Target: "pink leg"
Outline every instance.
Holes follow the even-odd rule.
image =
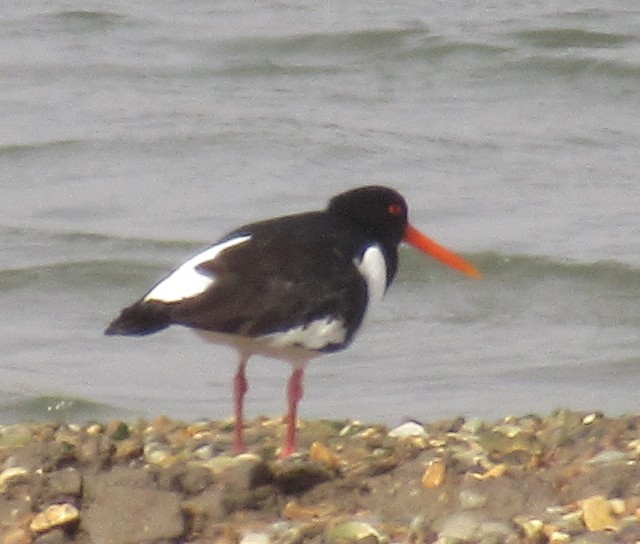
[[[244,397],[248,387],[245,371],[247,362],[249,357],[242,353],[237,372],[234,379],[234,386],[233,390],[234,398],[235,425],[234,430],[234,452],[237,454],[245,451],[244,436],[243,430],[244,424]]]
[[[289,379],[288,386],[288,403],[287,426],[287,431],[285,444],[281,453],[281,457],[287,457],[296,452],[297,448],[296,439],[296,434],[297,414],[298,404],[303,395],[303,387],[304,365],[297,365],[294,369]]]

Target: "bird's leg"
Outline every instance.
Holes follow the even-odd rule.
[[[296,364],[288,382],[288,400],[287,427],[285,444],[281,453],[281,457],[287,457],[294,453],[297,449],[296,438],[297,412],[299,402],[303,395],[303,388],[304,364]]]
[[[233,387],[235,420],[234,433],[234,452],[237,454],[245,451],[243,426],[244,428],[244,397],[248,387],[248,383],[246,377],[246,365],[249,357],[245,354],[241,354],[237,372],[234,379],[234,389]]]

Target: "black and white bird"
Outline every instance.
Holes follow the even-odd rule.
[[[244,452],[243,417],[244,396],[247,390],[246,365],[251,355],[260,354],[290,362],[293,370],[288,383],[288,406],[286,440],[280,455],[287,456],[296,451],[296,430],[298,405],[303,393],[303,374],[308,361],[324,353],[342,350],[351,343],[367,312],[381,299],[396,274],[399,244],[404,241],[455,269],[477,279],[481,275],[474,266],[427,237],[408,223],[408,209],[404,198],[394,190],[381,186],[365,186],[332,197],[326,210],[279,217],[243,226],[229,233],[212,246],[189,259],[157,284],[140,299],[125,309],[106,329],[105,334],[141,336],[157,332],[171,325],[182,325],[193,329],[210,342],[234,347],[239,354],[239,365],[234,381],[235,428],[234,451]]]

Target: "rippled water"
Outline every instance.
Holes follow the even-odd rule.
[[[640,369],[640,242],[637,207],[640,200],[640,9],[627,2],[592,3],[518,2],[405,2],[376,5],[366,2],[194,2],[150,6],[141,2],[84,3],[60,1],[6,2],[0,26],[0,99],[4,129],[0,135],[0,302],[5,318],[0,334],[0,396],[5,421],[29,417],[104,417],[113,414],[225,417],[231,413],[230,384],[236,361],[233,352],[201,343],[190,331],[176,329],[145,339],[104,338],[101,330],[118,312],[179,262],[239,224],[272,215],[323,207],[330,195],[369,182],[391,184],[407,196],[414,224],[474,261],[487,275],[482,283],[465,279],[405,249],[399,275],[380,309],[348,351],[317,360],[309,367],[302,417],[350,417],[394,423],[405,417],[432,418],[462,414],[489,417],[564,407],[636,412]],[[250,367],[249,415],[281,413],[288,367],[256,357]]]

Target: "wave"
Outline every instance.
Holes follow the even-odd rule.
[[[631,42],[635,41],[635,37],[629,35],[617,33],[593,31],[577,28],[547,28],[539,29],[525,30],[513,33],[513,37],[528,44],[543,48],[561,49],[570,48],[617,48]]]
[[[130,417],[137,414],[106,404],[77,397],[45,395],[18,399],[0,404],[0,423],[7,424],[29,421],[64,423],[82,423],[94,420],[103,420],[107,418]]]
[[[56,259],[51,262],[41,262],[19,267],[0,268],[0,292],[26,288],[91,289],[119,288],[125,285],[148,286],[150,281],[157,278],[206,245],[191,241],[174,241],[121,238],[100,234],[71,232],[58,234],[46,233],[47,245],[68,246],[64,254],[76,253],[76,257],[65,260]],[[624,263],[606,260],[589,263],[568,261],[546,256],[485,252],[465,254],[466,258],[475,264],[483,273],[486,281],[510,284],[535,283],[553,280],[560,280],[597,286],[601,289],[614,288],[637,292],[640,269]],[[399,281],[424,281],[440,283],[458,282],[460,277],[434,261],[411,249],[400,247]]]
[[[496,252],[486,252],[464,255],[481,270],[486,280],[493,280],[505,282],[548,280],[552,278],[573,280],[605,285],[625,286],[631,289],[637,289],[640,278],[640,268],[612,260],[605,260],[588,263],[569,261],[546,256],[528,255],[507,255]],[[423,272],[428,269],[432,273],[439,269],[414,251],[403,250],[400,270],[403,278],[411,280],[429,279]]]

